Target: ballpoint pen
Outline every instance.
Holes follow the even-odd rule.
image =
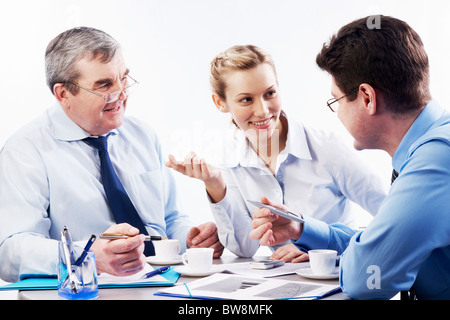
[[[73,248],[73,241],[70,233],[67,227],[65,226],[63,230],[64,231],[65,239],[66,239],[65,241],[67,244],[68,249],[69,249],[71,261],[72,264],[75,263],[76,259],[76,254]]]
[[[75,265],[77,266],[81,266],[90,248],[96,239],[96,236],[92,234],[86,245],[82,253],[78,259],[76,260]]]
[[[130,238],[130,236],[118,233],[103,233],[98,237],[101,239],[113,240],[114,239],[126,239]],[[167,237],[157,236],[153,236],[145,235],[145,241],[149,241],[162,240],[168,239]]]
[[[62,245],[64,258],[66,260],[66,264],[68,275],[65,282],[68,280],[71,288],[74,293],[78,293],[78,287],[77,280],[76,276],[72,267],[71,257],[73,253],[70,248],[71,248],[72,244],[73,243],[67,241],[71,240],[71,238],[67,227],[65,226],[61,234]]]
[[[162,267],[149,272],[142,276],[144,277],[141,278],[145,279],[149,278],[155,275],[164,273],[165,272],[171,267],[169,266],[165,266],[167,267]]]

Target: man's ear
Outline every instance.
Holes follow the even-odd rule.
[[[224,113],[228,113],[229,111],[228,107],[226,105],[225,101],[216,94],[214,93],[212,96],[213,101],[216,107],[219,111]]]
[[[365,107],[365,110],[371,115],[375,115],[377,112],[377,95],[376,91],[371,85],[364,83],[360,85],[359,90],[359,94],[362,96]]]
[[[70,107],[69,98],[71,95],[66,86],[62,83],[56,83],[53,88],[53,91],[54,95],[58,101],[62,106],[64,109],[68,109]]]

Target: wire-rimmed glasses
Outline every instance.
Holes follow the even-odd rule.
[[[94,94],[100,97],[104,98],[106,104],[112,103],[117,101],[122,93],[124,93],[126,97],[128,97],[130,93],[130,88],[135,85],[139,83],[138,81],[133,78],[129,75],[127,75],[125,80],[125,86],[126,87],[121,90],[110,93],[103,95],[83,87],[73,82],[69,82],[69,83],[89,92]]]
[[[338,106],[339,105],[332,105],[334,104],[345,97],[346,97],[351,94],[358,91],[359,89],[359,87],[358,87],[356,88],[355,88],[349,93],[342,96],[338,98],[332,98],[327,101],[327,105],[330,109],[333,112],[337,112]]]

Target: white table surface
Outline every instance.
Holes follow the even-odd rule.
[[[160,287],[141,287],[139,288],[111,288],[99,289],[99,295],[98,300],[169,300],[180,299],[173,297],[156,296],[155,293],[161,289]],[[0,299],[53,300],[62,300],[64,299],[58,296],[57,290],[28,290],[26,291],[7,291],[1,292]],[[281,279],[293,281],[299,281],[323,284],[338,284],[338,280],[315,280],[302,277],[296,274],[290,275],[276,277],[277,279]],[[251,258],[240,258],[233,255],[224,255],[218,259],[214,259],[214,264],[245,262],[254,260]],[[351,298],[344,293],[341,292],[325,298],[331,300],[347,300]],[[188,283],[200,279],[197,277],[190,277],[181,275],[177,283]],[[255,257],[255,259],[260,258],[264,258],[262,257]]]

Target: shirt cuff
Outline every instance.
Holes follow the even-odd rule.
[[[313,249],[321,249],[328,248],[329,242],[329,236],[330,232],[328,224],[324,222],[307,216],[303,216],[304,221],[302,233],[300,237],[294,244],[304,251],[307,251]]]

